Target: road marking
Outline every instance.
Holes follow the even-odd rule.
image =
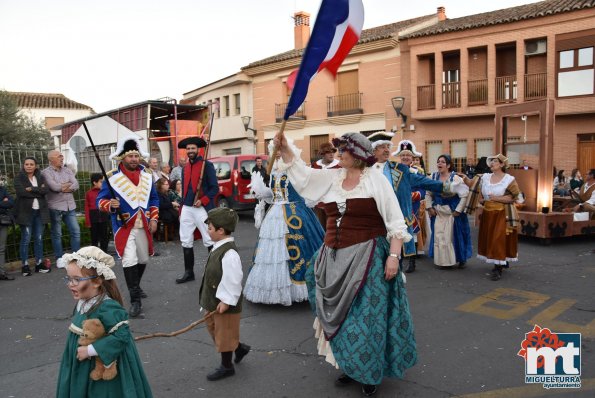
[[[580,389],[546,389],[539,385],[530,385],[519,387],[507,388],[463,395],[458,398],[521,398],[540,397],[548,395],[559,395],[566,394],[570,396],[576,395],[577,392],[583,392],[593,390],[595,390],[595,378],[590,379],[584,379],[582,380]]]
[[[514,319],[528,312],[531,308],[540,306],[550,298],[549,296],[533,292],[507,288],[498,288],[459,306],[456,309],[460,311],[480,314],[503,320],[509,320]],[[511,308],[508,309],[500,309],[495,307],[494,304]]]
[[[561,299],[538,314],[526,323],[533,325],[537,324],[542,325],[546,325],[551,330],[556,330],[556,332],[569,333],[581,333],[583,337],[591,338],[595,337],[595,319],[594,319],[586,325],[581,325],[562,321],[555,319],[573,306],[578,301],[570,299]]]

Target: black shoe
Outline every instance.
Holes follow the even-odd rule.
[[[462,261],[463,262],[459,262],[458,267],[460,269],[462,269],[466,268],[466,262]]]
[[[221,366],[215,369],[214,371],[207,375],[207,380],[211,381],[215,381],[221,379],[231,376],[235,375],[235,370],[233,366],[230,368],[225,368],[225,367],[221,365]]]
[[[195,280],[195,276],[193,271],[185,271],[183,275],[179,278],[176,279],[176,283],[179,284],[184,283],[189,281],[193,281]]]
[[[502,275],[502,266],[499,266],[497,265],[492,269],[491,274],[491,280],[493,281],[497,281],[501,279]]]
[[[416,265],[416,261],[414,256],[411,256],[408,261],[408,265],[406,269],[405,268],[405,273],[411,273],[415,271]]]
[[[345,386],[349,384],[354,380],[344,373],[342,375],[338,377],[335,381],[335,385],[341,387],[341,386]]]
[[[28,265],[26,265],[22,267],[22,274],[24,277],[28,276],[32,276],[32,273]]]
[[[241,361],[250,351],[251,347],[245,344],[241,343],[240,343],[238,347],[235,351],[235,357],[234,362],[237,363],[241,362]]]
[[[375,385],[362,384],[362,392],[364,396],[370,396],[374,395],[377,391],[377,386]]]
[[[47,273],[51,272],[51,268],[46,268],[42,263],[35,265],[35,272],[38,273]]]
[[[140,302],[132,302],[131,305],[129,312],[129,316],[132,318],[136,318],[137,317],[141,314],[142,306]]]
[[[1,273],[3,274],[0,274],[0,280],[14,280],[15,278],[5,273]]]

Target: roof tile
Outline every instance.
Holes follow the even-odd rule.
[[[90,110],[94,113],[93,109],[85,104],[79,103],[68,98],[62,94],[50,93],[11,92],[7,92],[16,100],[18,108],[34,108],[38,109],[41,108],[48,109],[46,108],[57,109],[86,109]]]

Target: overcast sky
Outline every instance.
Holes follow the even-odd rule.
[[[312,13],[312,26],[321,0],[104,0],[87,1],[77,0],[0,0],[0,89],[30,92],[61,93],[74,100],[88,105],[101,112],[136,102],[168,96],[180,99],[184,93],[234,73],[249,63],[293,48],[293,22],[291,17],[296,10]],[[435,13],[438,6],[445,6],[447,17],[452,18],[530,3],[535,1],[503,0],[495,2],[483,0],[420,0],[416,1],[394,0],[364,0],[366,28]]]

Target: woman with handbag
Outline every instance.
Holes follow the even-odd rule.
[[[32,276],[28,263],[29,244],[32,237],[34,241],[34,252],[36,261],[35,272],[47,273],[52,270],[44,266],[42,262],[43,252],[42,236],[44,227],[50,221],[48,205],[45,197],[48,190],[45,180],[38,168],[36,159],[31,157],[25,158],[23,168],[15,178],[14,182],[16,195],[15,216],[15,222],[20,225],[21,230],[20,254],[22,262],[22,272],[23,276]]]
[[[8,230],[11,225],[13,225],[13,220],[12,215],[10,212],[14,204],[13,198],[8,193],[4,186],[0,186],[0,280],[14,280],[14,277],[8,275],[4,268],[5,262],[5,253]]]

